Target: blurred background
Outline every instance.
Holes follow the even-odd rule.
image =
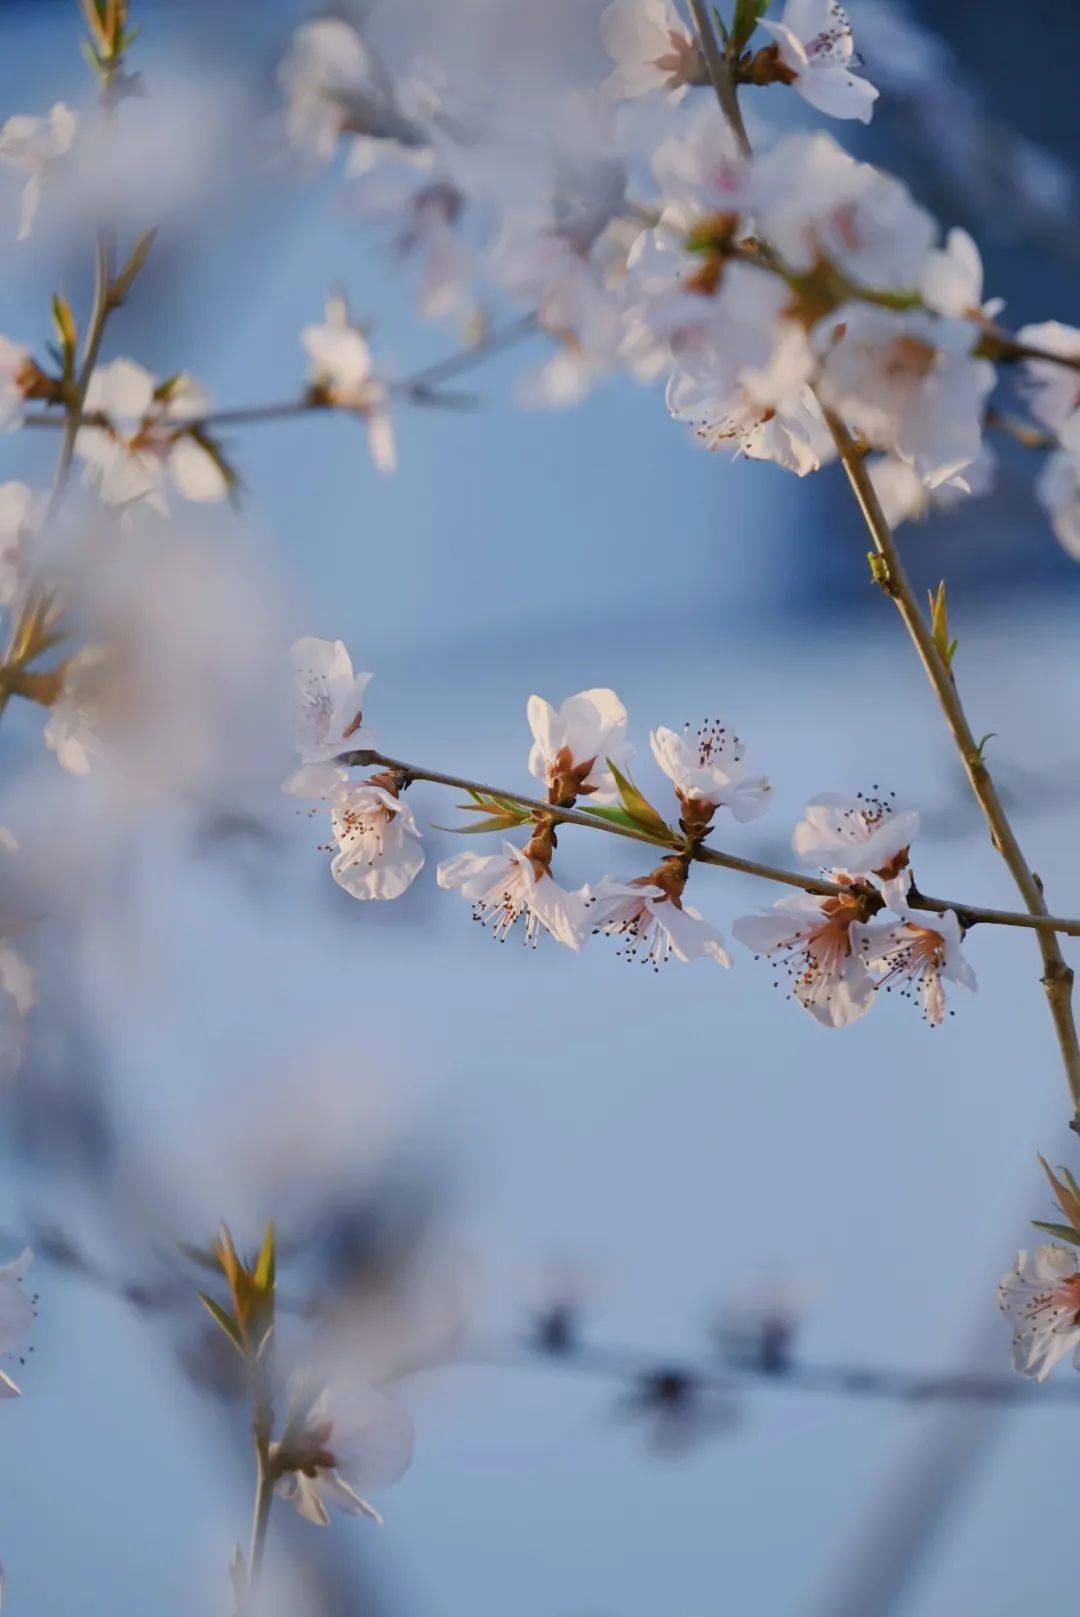
[[[324,826],[278,792],[285,752],[273,724],[279,649],[301,632],[345,640],[358,669],[374,669],[367,714],[390,754],[528,791],[525,698],[611,684],[630,708],[641,785],[656,789],[648,729],[729,714],[777,791],[770,816],[717,838],[735,852],[786,863],[790,829],[808,796],[881,784],[924,812],[916,870],[926,890],[1014,905],[894,613],[867,580],[865,535],[836,468],[808,480],[706,454],[667,418],[659,393],[616,380],[570,413],[528,413],[513,403],[525,351],[493,358],[469,379],[475,410],[401,410],[397,477],[377,476],[355,422],[324,417],[238,430],[228,441],[246,485],[242,506],[131,562],[130,585],[174,680],[195,682],[215,740],[205,757],[186,733],[163,734],[151,779],[57,781],[32,710],[4,715],[0,807],[51,902],[30,944],[42,981],[29,1061],[4,1097],[3,1256],[34,1239],[40,1316],[19,1402],[5,1404],[0,1546],[12,1612],[228,1611],[226,1560],[250,1513],[249,1440],[175,1242],[206,1242],[223,1216],[247,1242],[272,1213],[284,1234],[283,1288],[313,1278],[356,1288],[358,1363],[396,1343],[507,1339],[555,1302],[579,1301],[588,1338],[666,1363],[709,1361],[718,1311],[778,1287],[799,1311],[799,1358],[921,1370],[1006,1370],[1009,1345],[993,1290],[1048,1202],[1034,1153],[1077,1165],[1034,946],[1025,934],[975,932],[969,950],[982,990],[934,1033],[908,1004],[887,1002],[842,1034],[827,1033],[772,989],[773,972],[741,953],[729,974],[703,963],[640,981],[599,940],[583,955],[495,946],[432,874],[458,840],[430,829],[427,871],[395,905],[356,904],[329,880]],[[284,1517],[273,1553],[275,1612],[489,1617],[702,1617],[730,1607],[773,1617],[943,1617],[961,1607],[994,1617],[1056,1598],[1071,1566],[1074,1467],[1068,1435],[1080,1409],[912,1406],[740,1381],[666,1443],[623,1383],[536,1362],[461,1366],[408,1378],[419,1441],[411,1472],[381,1503],[387,1526],[339,1521],[324,1533]],[[106,348],[166,373],[190,368],[224,406],[290,396],[303,375],[297,334],[338,284],[401,374],[453,350],[454,336],[417,322],[389,233],[356,216],[336,174],[305,175],[281,156],[274,71],[302,6],[139,3],[134,61],[145,81],[124,195],[162,234],[136,296],[113,323]],[[846,145],[900,172],[943,221],[972,229],[1009,321],[1079,320],[1075,13],[1063,3],[948,7],[851,0],[856,37],[882,95],[872,127],[833,129]],[[948,577],[962,686],[1025,845],[1059,913],[1079,906],[1076,574],[1033,501],[1031,462],[1006,446],[995,496],[902,531],[919,582]],[[600,75],[594,0],[383,0],[369,18],[389,57],[402,40],[491,85],[541,129],[558,85]],[[91,99],[73,3],[3,3],[2,115]],[[17,185],[0,195],[0,331],[38,342],[53,287],[86,307],[91,229],[70,220],[16,246]],[[633,848],[580,833],[559,845],[565,881],[641,873]],[[732,874],[700,872],[692,899],[720,927],[775,895]],[[54,443],[4,439],[1,476],[46,482]],[[417,785],[409,797],[421,825],[454,823],[448,794]],[[772,122],[799,120],[794,96],[759,107]]]

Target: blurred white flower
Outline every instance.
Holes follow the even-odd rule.
[[[18,1353],[27,1341],[36,1316],[33,1305],[21,1283],[33,1260],[33,1251],[27,1246],[17,1258],[0,1266],[0,1354],[7,1356]],[[0,1399],[20,1396],[20,1387],[0,1368]]]
[[[535,948],[542,930],[546,930],[561,944],[576,951],[581,949],[588,932],[589,920],[581,894],[568,892],[556,883],[545,864],[536,863],[520,849],[505,841],[502,855],[482,856],[469,851],[441,863],[437,871],[438,886],[446,890],[458,890],[472,903],[474,919],[482,925],[491,924],[493,937],[503,943],[519,919],[525,919],[524,943]]]
[[[333,157],[340,135],[349,127],[363,127],[363,112],[380,93],[379,77],[371,55],[357,31],[342,18],[319,17],[296,28],[277,73],[287,100],[287,129],[290,140],[300,151],[323,162]]]
[[[1080,377],[1075,369],[1049,360],[1026,359],[1023,363],[1024,381],[1023,390],[1034,417],[1058,438],[1063,447],[1080,455]],[[1023,326],[1017,334],[1017,342],[1080,362],[1080,330],[1055,321]]]
[[[889,900],[900,920],[871,923],[861,930],[858,943],[863,958],[870,967],[883,973],[876,986],[888,989],[899,983],[903,994],[920,998],[926,1019],[935,1027],[943,1020],[946,1008],[943,978],[975,992],[977,985],[975,974],[962,952],[962,932],[956,916],[951,910],[934,916],[909,910],[897,899]]]
[[[294,682],[293,735],[302,766],[284,783],[284,790],[295,796],[327,798],[349,779],[347,771],[332,760],[347,750],[374,746],[374,733],[363,726],[363,701],[372,673],[354,674],[350,656],[343,642],[307,636],[297,640],[289,650]]]
[[[23,584],[25,570],[22,549],[24,542],[39,530],[43,517],[45,502],[42,496],[20,481],[8,481],[0,485],[0,605],[10,606]]]
[[[1060,449],[1048,455],[1035,482],[1035,494],[1050,517],[1052,531],[1067,553],[1075,560],[1080,560],[1080,460],[1070,450]]]
[[[999,1306],[1013,1326],[1013,1363],[1018,1372],[1043,1382],[1058,1362],[1072,1350],[1076,1367],[1080,1369],[1080,1279],[1073,1250],[1048,1242],[1032,1253],[1019,1251],[1014,1267],[1002,1280],[998,1289]]]
[[[627,962],[640,962],[657,970],[672,957],[684,963],[706,957],[727,968],[732,964],[720,932],[704,920],[696,909],[682,903],[682,899],[648,878],[629,882],[607,875],[594,885],[583,890],[584,901],[588,907],[593,930],[618,938],[622,947],[618,951]]]
[[[808,273],[825,258],[862,287],[911,291],[917,288],[926,258],[937,238],[937,226],[932,216],[916,204],[904,183],[867,163],[856,162],[828,133],[787,135],[756,157],[751,177],[751,208],[759,231],[790,269]]]
[[[162,513],[167,512],[166,477],[185,498],[198,502],[215,502],[228,496],[229,481],[213,453],[190,433],[189,424],[208,413],[211,400],[190,377],[180,374],[159,384],[151,373],[131,360],[118,359],[96,369],[90,379],[85,402],[85,414],[105,417],[102,424],[81,425],[76,436],[75,451],[86,464],[85,476],[107,504],[126,506],[141,500]]]
[[[733,936],[756,955],[779,956],[795,999],[823,1026],[840,1029],[863,1016],[873,1003],[876,985],[861,957],[858,947],[863,909],[856,897],[822,897],[801,893],[777,901],[770,912],[740,917],[732,923]],[[829,878],[840,883],[850,879],[850,872],[828,871]]]
[[[331,873],[337,883],[355,898],[385,900],[396,898],[407,889],[425,862],[420,833],[410,809],[388,790],[369,781],[340,791],[331,800],[332,828],[340,850],[331,861]]]
[[[325,1388],[302,1374],[291,1379],[289,1414],[280,1440],[271,1444],[270,1458],[277,1475],[275,1491],[290,1502],[301,1516],[316,1525],[328,1525],[330,1505],[347,1515],[366,1515],[381,1525],[381,1516],[359,1491],[380,1490],[400,1480],[409,1466],[413,1450],[413,1426],[407,1411],[372,1389],[360,1386]]]
[[[69,152],[76,136],[78,121],[77,115],[64,102],[54,104],[48,117],[13,115],[0,128],[0,163],[27,176],[22,195],[18,240],[23,241],[30,235],[40,202],[45,174],[50,167]]]
[[[681,116],[676,127],[655,145],[650,157],[650,167],[659,195],[662,222],[668,227],[688,232],[703,219],[734,219],[746,210],[751,192],[752,165],[739,149],[735,136],[712,98]]]
[[[348,305],[342,297],[334,296],[327,299],[324,323],[306,326],[301,333],[301,341],[309,356],[309,381],[314,391],[332,406],[358,414],[365,421],[372,460],[379,472],[392,473],[396,468],[396,451],[393,425],[388,409],[388,390],[385,383],[374,376],[372,353],[362,331],[350,323]]]
[[[897,810],[891,797],[879,797],[875,786],[873,795],[860,793],[855,799],[834,793],[823,793],[806,805],[803,819],[795,826],[792,837],[793,850],[805,861],[825,867],[840,864],[853,876],[876,876],[884,883],[895,881],[907,866],[909,847],[919,833],[920,817],[916,810]]]
[[[667,90],[677,99],[682,99],[689,86],[706,82],[701,54],[697,40],[683,21],[671,0],[612,0],[600,17],[600,34],[606,51],[616,65],[605,86],[616,97],[633,98],[657,90]]]
[[[36,369],[28,348],[0,335],[0,432],[13,431],[21,426],[29,387],[36,375]]]
[[[609,758],[622,769],[635,750],[626,738],[628,715],[616,692],[606,688],[593,688],[566,699],[558,710],[536,694],[527,699],[527,716],[534,740],[529,759],[529,771],[548,786],[550,801],[563,803],[578,795],[590,795],[595,805],[616,801],[615,781],[605,763]]]
[[[890,454],[868,457],[866,467],[887,521],[892,528],[905,521],[924,517],[935,509],[950,510],[968,496],[978,496],[990,491],[996,474],[997,458],[985,441],[976,459],[948,481],[934,486],[925,484],[910,463]]]
[[[977,459],[982,446],[982,420],[987,396],[995,384],[995,369],[989,361],[972,357],[972,329],[967,322],[935,317],[918,309],[902,313],[852,302],[815,328],[815,339],[824,357],[818,393],[869,445],[891,451],[910,465],[931,489],[951,479]]]
[[[846,13],[836,0],[788,0],[778,22],[762,17],[759,24],[774,36],[780,62],[790,75],[795,90],[808,104],[824,114],[842,119],[855,118],[867,124],[871,120],[873,104],[880,93],[870,82],[850,72],[853,65],[860,65],[854,50],[851,27]]]
[[[717,807],[726,807],[738,821],[748,821],[757,817],[768,807],[772,788],[764,776],[750,774],[743,762],[745,747],[732,730],[715,720],[702,726],[692,741],[687,729],[681,734],[662,727],[651,733],[650,742],[655,761],[674,785],[684,817],[692,816],[706,824]]]
[[[107,646],[90,644],[77,652],[64,666],[62,692],[50,709],[43,733],[46,745],[55,752],[60,766],[77,776],[89,774],[92,760],[104,755],[100,733],[103,711],[114,691],[115,658]]]
[[[1005,305],[1001,298],[983,302],[983,265],[977,245],[967,231],[954,227],[947,233],[945,248],[931,250],[923,266],[919,288],[923,300],[934,312],[950,317],[976,319],[996,317]]]
[[[36,978],[33,968],[11,944],[0,941],[0,1081],[14,1076],[24,1060],[28,1044],[27,1016],[36,1002]]]

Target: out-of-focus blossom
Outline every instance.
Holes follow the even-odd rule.
[[[310,325],[301,331],[301,341],[309,356],[309,380],[314,394],[328,405],[358,414],[365,421],[372,460],[379,472],[392,473],[396,468],[396,451],[393,425],[388,408],[388,388],[374,374],[373,355],[362,331],[350,322],[347,302],[342,297],[334,296],[327,300],[324,323]]]
[[[682,903],[681,892],[669,890],[651,877],[629,882],[608,875],[584,892],[594,930],[620,939],[619,953],[627,962],[641,962],[656,971],[672,957],[684,963],[707,957],[725,968],[732,964],[720,932],[704,920],[696,909]]]
[[[289,1502],[304,1519],[321,1526],[329,1524],[329,1506],[349,1515],[366,1515],[381,1525],[381,1516],[361,1493],[385,1488],[400,1480],[409,1466],[413,1450],[413,1426],[406,1411],[369,1387],[324,1387],[299,1374],[290,1385],[290,1409],[281,1438],[270,1445],[271,1464],[278,1474],[274,1490]]]
[[[670,0],[612,0],[600,18],[600,32],[605,49],[616,65],[605,86],[616,97],[633,98],[658,90],[667,90],[677,99],[682,99],[689,86],[707,82],[699,45]]]
[[[287,128],[290,141],[303,153],[320,161],[330,160],[341,136],[345,131],[411,144],[418,138],[410,122],[397,107],[391,83],[354,27],[339,17],[320,17],[298,27],[277,73],[287,101]]]
[[[22,425],[26,400],[34,394],[40,373],[27,348],[0,335],[0,433],[15,430]]]
[[[1034,417],[1058,438],[1063,447],[1080,455],[1080,375],[1075,368],[1048,360],[1029,359],[1024,361],[1024,392]],[[1080,361],[1080,330],[1055,321],[1024,326],[1017,334],[1018,342],[1073,361]]]
[[[535,948],[542,930],[548,931],[558,942],[575,951],[581,950],[589,929],[589,918],[581,895],[567,891],[557,884],[546,865],[532,860],[524,851],[505,841],[503,855],[482,856],[469,851],[443,862],[437,869],[438,886],[446,890],[458,890],[472,903],[474,919],[482,925],[491,925],[492,935],[503,943],[520,918],[525,920],[524,943]]]
[[[900,880],[908,865],[909,847],[919,833],[920,817],[916,810],[896,810],[892,795],[880,798],[876,786],[871,794],[860,793],[854,798],[826,792],[808,803],[792,835],[792,848],[804,861],[824,867],[840,864],[853,876],[876,876],[885,885]]]
[[[615,802],[616,784],[605,762],[610,759],[621,769],[634,754],[626,735],[628,720],[626,709],[614,691],[606,688],[593,688],[566,699],[558,710],[538,695],[529,696],[526,714],[534,740],[529,759],[529,771],[548,787],[550,801],[567,805],[578,795],[590,795],[594,804]]]
[[[58,763],[72,774],[83,775],[89,774],[92,760],[104,755],[100,733],[103,705],[114,684],[114,659],[108,647],[94,644],[82,648],[64,666],[61,693],[51,707],[43,732],[46,745],[56,753]]]
[[[1043,1382],[1060,1359],[1073,1351],[1075,1367],[1080,1368],[1080,1279],[1073,1250],[1047,1242],[1032,1253],[1020,1250],[1013,1268],[1001,1281],[998,1291],[999,1306],[1013,1326],[1013,1364],[1020,1373]]]
[[[285,782],[283,790],[302,797],[330,797],[348,777],[346,770],[332,761],[350,748],[372,747],[375,743],[374,733],[363,725],[363,701],[372,673],[354,674],[351,658],[343,642],[307,636],[295,641],[290,652],[295,694],[293,733],[302,766]]]
[[[420,834],[411,810],[392,792],[370,781],[343,790],[331,799],[332,828],[339,850],[331,862],[332,877],[343,889],[358,899],[390,900],[403,894],[425,863]]]
[[[726,807],[738,821],[750,821],[765,811],[771,799],[771,785],[764,776],[751,774],[743,763],[745,747],[732,730],[716,720],[706,722],[692,740],[687,730],[681,734],[662,727],[651,733],[650,742],[655,760],[674,785],[684,820],[699,826],[708,825],[717,807]]]
[[[118,359],[93,371],[87,391],[85,409],[87,416],[102,416],[102,422],[80,426],[74,450],[85,463],[85,476],[107,504],[126,506],[141,500],[164,514],[168,509],[165,493],[166,479],[188,500],[202,503],[220,501],[229,493],[229,478],[208,441],[196,435],[192,424],[209,412],[211,400],[191,377],[180,374],[159,384],[151,373],[128,359]]]
[[[22,195],[18,240],[23,241],[30,235],[40,202],[45,174],[51,166],[67,155],[74,141],[78,125],[77,115],[64,103],[55,103],[47,117],[16,115],[8,118],[0,130],[0,163],[27,176]]]
[[[918,309],[902,313],[864,304],[848,304],[816,328],[815,335],[824,357],[818,393],[869,445],[890,451],[913,466],[920,479],[932,488],[951,479],[977,459],[982,445],[982,421],[986,397],[996,383],[991,362],[972,357],[972,330],[966,322],[937,318]]]
[[[787,135],[755,160],[751,184],[753,213],[759,229],[787,267],[805,274],[826,260],[862,287],[914,291],[938,232],[933,218],[915,203],[905,184],[869,164],[857,162],[825,132]]]
[[[1046,459],[1036,480],[1035,489],[1037,497],[1049,516],[1052,530],[1066,552],[1076,560],[1080,560],[1080,460],[1069,450],[1061,449],[1053,452]]]
[[[931,250],[924,264],[920,279],[919,290],[924,302],[937,313],[955,318],[994,319],[1005,305],[1001,298],[983,301],[983,265],[977,245],[967,231],[954,227],[947,233],[945,248]]]
[[[962,931],[953,911],[933,915],[909,910],[897,900],[889,900],[900,920],[869,924],[860,933],[859,945],[864,961],[875,970],[883,972],[877,986],[889,989],[898,984],[902,994],[920,998],[926,1019],[935,1027],[943,1020],[946,1008],[943,980],[954,982],[972,991],[977,987],[975,973],[962,953]]]
[[[22,1282],[33,1260],[33,1251],[27,1246],[17,1258],[0,1266],[0,1354],[7,1356],[19,1353],[28,1339],[35,1317],[34,1307],[23,1286]],[[20,1388],[6,1372],[0,1369],[0,1399],[20,1396]]]
[[[846,13],[836,0],[788,0],[779,21],[762,17],[759,24],[774,36],[779,62],[799,95],[810,105],[827,116],[869,122],[879,92],[874,85],[850,71],[853,65],[860,65],[854,50],[851,27]]]
[[[756,955],[776,956],[790,982],[792,995],[824,1027],[841,1028],[863,1016],[873,1003],[876,985],[862,958],[859,946],[864,908],[857,894],[822,898],[808,893],[780,899],[768,913],[739,917],[732,925],[733,935]],[[842,884],[851,880],[851,873],[831,870],[828,878]]]
[[[907,520],[922,518],[935,509],[949,510],[968,496],[978,496],[989,492],[993,485],[997,463],[995,454],[984,441],[978,457],[949,481],[932,487],[923,482],[911,464],[894,455],[872,456],[865,465],[887,521],[892,528]]]
[[[9,606],[21,588],[24,580],[24,559],[22,549],[24,542],[38,531],[43,517],[44,503],[42,496],[20,481],[10,481],[0,485],[0,605]]]
[[[14,1076],[24,1060],[28,1043],[27,1017],[36,1002],[36,980],[34,970],[19,952],[10,943],[0,942],[0,1081]]]
[[[717,105],[710,99],[681,116],[678,125],[656,145],[649,162],[659,197],[662,221],[669,227],[688,231],[705,219],[713,222],[714,229],[722,222],[730,226],[747,208],[754,172]]]
[[[676,368],[668,383],[666,398],[671,415],[690,422],[710,448],[723,447],[751,458],[771,459],[800,475],[816,468],[834,452],[831,437],[810,388],[816,364],[802,324],[785,316],[792,296],[781,278],[735,263],[726,268],[704,341],[690,340],[677,346]]]

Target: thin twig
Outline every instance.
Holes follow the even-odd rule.
[[[559,823],[578,825],[669,850],[677,846],[682,852],[682,841],[673,831],[671,841],[602,818],[585,810],[560,807],[520,793],[392,758],[372,749],[360,749],[340,755],[337,761],[348,767],[380,766],[397,774],[403,782],[424,781],[496,799],[503,798]],[[981,924],[993,924],[1080,936],[1080,919],[995,909],[927,896],[913,888],[908,900],[911,907],[937,914],[953,911],[965,927]],[[831,881],[759,862],[700,844],[686,852],[696,862],[732,870],[825,897],[847,896],[851,888]]]

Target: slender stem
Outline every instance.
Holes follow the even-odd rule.
[[[273,1486],[268,1457],[264,1448],[257,1443],[256,1447],[257,1463],[257,1478],[248,1561],[248,1586],[249,1594],[255,1589],[262,1568],[273,1496]]]
[[[742,155],[746,157],[751,156],[751,148],[738,102],[736,83],[730,60],[720,48],[708,14],[706,0],[689,0],[698,31],[703,55],[720,105]]]
[[[880,582],[895,603],[936,696],[964,766],[973,793],[985,817],[993,844],[1003,859],[1031,916],[1045,917],[1047,913],[1041,880],[1029,867],[965,713],[953,675],[941,655],[916,598],[864,462],[843,422],[827,408],[824,415],[883,568]],[[1045,971],[1042,978],[1077,1118],[1080,1119],[1080,1049],[1071,1001],[1074,973],[1064,959],[1054,929],[1042,925],[1036,933]]]
[[[573,824],[666,849],[683,846],[674,832],[670,841],[640,830],[622,826],[583,810],[559,807],[521,793],[395,759],[369,748],[342,754],[337,761],[349,767],[381,766],[400,776],[405,783],[418,780],[511,801],[560,823]],[[980,923],[1080,935],[1080,919],[987,908],[925,895],[913,888],[909,896],[910,907],[938,914],[953,911],[966,928]],[[755,861],[700,844],[685,851],[696,862],[732,870],[825,897],[846,896],[851,888],[828,880]]]
[[[77,434],[82,418],[87,391],[98,356],[111,309],[112,243],[111,233],[104,229],[99,232],[95,257],[94,288],[90,318],[85,337],[80,366],[72,396],[68,401],[63,419],[63,436],[55,475],[45,518],[46,522],[55,517],[64,497],[73,459]]]

